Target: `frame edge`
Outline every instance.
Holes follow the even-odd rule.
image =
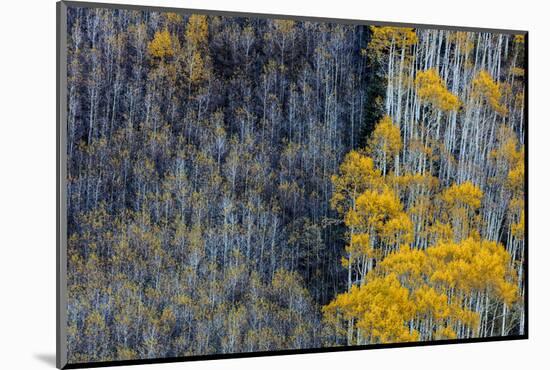
[[[67,238],[66,233],[67,226],[66,209],[66,154],[63,149],[66,145],[66,117],[67,97],[61,92],[66,91],[67,81],[67,5],[64,1],[57,1],[56,6],[56,104],[56,229],[56,354],[56,367],[62,370],[67,364],[67,334],[66,330],[67,314],[66,284],[67,280],[66,247]]]
[[[198,14],[214,16],[251,17],[273,19],[283,19],[299,21],[308,21],[358,25],[379,26],[407,27],[419,29],[432,29],[458,31],[473,32],[483,32],[509,34],[526,34],[528,30],[501,29],[495,28],[487,28],[471,26],[454,26],[438,24],[414,23],[391,21],[379,21],[363,19],[339,18],[333,18],[322,16],[304,16],[292,14],[258,13],[253,12],[224,10],[197,8],[187,8],[147,5],[134,5],[126,3],[116,4],[115,3],[67,0],[61,1],[68,6],[86,8],[120,9],[140,11],[171,12],[182,14]]]

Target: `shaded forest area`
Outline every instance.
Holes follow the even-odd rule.
[[[69,363],[181,356],[518,334],[524,332],[524,108],[523,37],[513,35],[334,24],[328,23],[68,7],[68,29],[68,347]]]

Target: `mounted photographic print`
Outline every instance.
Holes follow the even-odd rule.
[[[89,3],[60,2],[58,11],[58,368],[68,368],[470,342],[527,338],[527,198],[526,194],[527,102],[527,32],[497,30]]]

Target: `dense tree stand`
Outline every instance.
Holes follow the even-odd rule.
[[[69,363],[327,347],[332,346],[510,335],[524,333],[524,50],[523,37],[511,35],[278,20],[68,7],[67,153],[68,157],[68,351]]]

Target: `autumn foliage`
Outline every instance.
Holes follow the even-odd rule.
[[[420,98],[427,103],[431,104],[436,109],[446,112],[456,110],[460,107],[460,101],[458,97],[447,90],[445,85],[435,69],[430,69],[425,71],[419,71],[416,76],[415,81],[417,92]]]
[[[519,35],[304,21],[99,8],[69,8],[67,48],[67,356],[72,363],[304,349],[349,345],[517,335],[525,333],[525,245],[528,218],[525,201],[525,82],[524,39]]]
[[[441,208],[431,210],[436,214],[429,216],[440,235],[435,243],[425,248],[414,247],[413,224],[393,187],[406,183],[395,177],[384,177],[372,168],[372,160],[365,155],[352,152],[340,168],[340,176],[333,177],[335,188],[332,203],[342,213],[339,200],[346,196],[355,198],[349,200],[344,222],[348,228],[350,244],[346,247],[347,257],[341,261],[350,271],[347,292],[339,295],[323,309],[325,319],[335,332],[345,333],[348,344],[382,343],[441,339],[481,335],[482,328],[489,324],[484,313],[492,302],[500,302],[512,306],[518,299],[517,274],[511,263],[511,256],[501,243],[480,238],[475,214],[481,205],[483,193],[479,187],[468,181],[461,184],[454,183],[431,197],[430,203],[441,201]],[[387,118],[380,122],[373,135],[387,128]],[[515,232],[523,220],[523,213],[520,221],[512,227]],[[346,181],[351,175],[354,181]]]

